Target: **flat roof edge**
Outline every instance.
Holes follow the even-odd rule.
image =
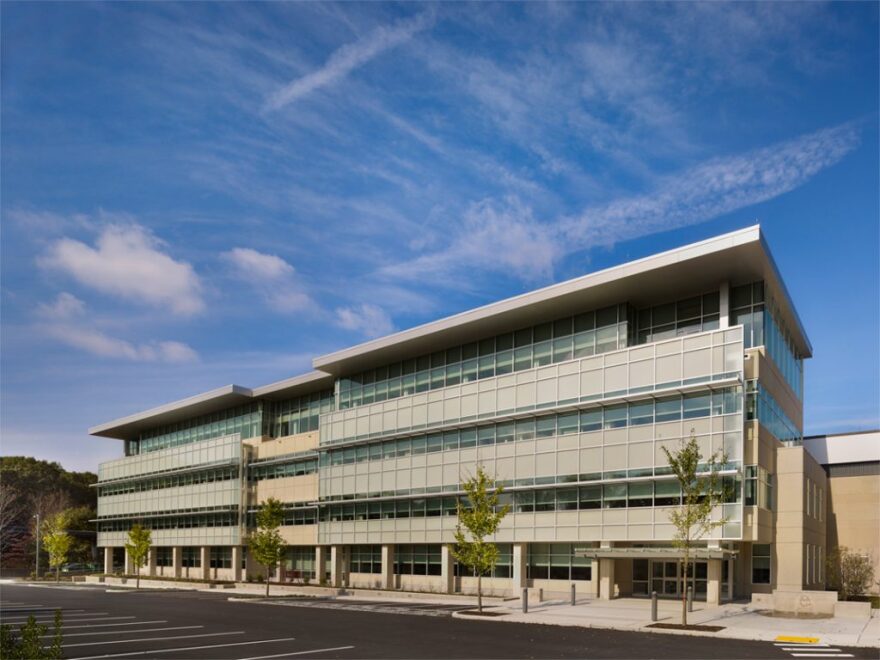
[[[239,395],[248,398],[252,397],[252,391],[248,388],[234,384],[230,384],[222,387],[165,404],[115,420],[94,426],[88,429],[89,434],[99,436],[119,427],[148,419],[157,416],[226,396],[233,395]]]
[[[561,295],[619,279],[665,265],[671,262],[682,262],[696,257],[759,241],[766,252],[766,245],[763,241],[759,223],[745,228],[606,268],[571,279],[465,311],[331,353],[315,357],[312,364],[315,369],[322,369],[347,359],[389,347],[436,332],[452,328],[489,317],[494,314],[512,310],[545,301]]]

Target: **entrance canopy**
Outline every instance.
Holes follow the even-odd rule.
[[[575,547],[573,554],[579,557],[585,557],[597,559],[620,558],[668,559],[672,560],[684,558],[683,550],[673,547],[653,546],[655,547],[616,547],[606,548],[584,547]],[[690,555],[692,559],[733,559],[739,551],[723,548],[696,547],[691,549]]]

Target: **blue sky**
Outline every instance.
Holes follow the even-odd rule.
[[[760,221],[815,348],[806,370],[806,432],[828,432],[879,427],[878,104],[878,9],[876,3],[582,4],[2,3],[2,454],[32,454],[83,470],[120,453],[119,442],[87,437],[88,426],[228,383],[256,386],[309,370],[311,356],[565,279]]]

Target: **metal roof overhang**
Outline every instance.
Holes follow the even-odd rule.
[[[701,293],[715,285],[727,281],[735,285],[764,279],[779,304],[784,321],[791,330],[802,354],[809,357],[812,349],[758,226],[751,227],[624,264],[501,301],[336,352],[315,358],[312,367],[338,376],[350,374],[410,357],[426,354],[442,348],[593,309],[624,302],[640,307]]]
[[[293,397],[332,387],[334,378],[328,374],[316,370],[309,373],[253,389],[233,384],[170,403],[93,427],[89,429],[89,435],[120,439],[136,439],[141,432],[157,426],[176,423],[190,418],[212,413],[259,399],[275,400]]]
[[[594,558],[639,558],[662,559],[682,559],[684,555],[682,550],[672,547],[642,547],[638,548],[574,548],[575,556]],[[729,559],[737,556],[738,551],[725,548],[701,548],[691,548],[690,555],[692,559]]]

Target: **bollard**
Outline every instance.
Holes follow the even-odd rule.
[[[538,591],[538,601],[539,603],[543,602],[543,588],[540,588]]]
[[[523,587],[522,594],[522,613],[528,613],[528,589]]]
[[[693,590],[692,586],[687,586],[687,612],[693,612]]]
[[[573,582],[571,585],[571,605],[575,607],[576,601],[576,586]]]
[[[658,619],[658,596],[656,591],[653,591],[651,595],[651,618],[652,622],[656,622]]]

